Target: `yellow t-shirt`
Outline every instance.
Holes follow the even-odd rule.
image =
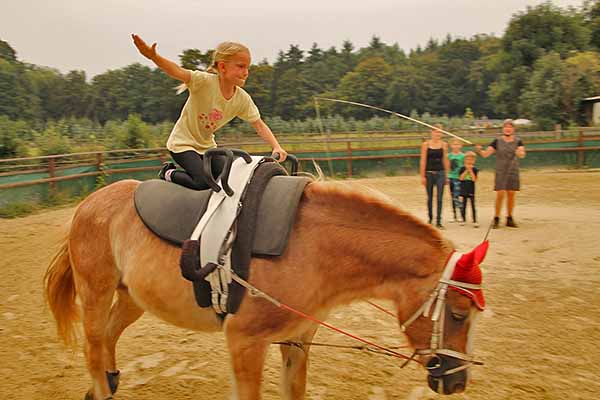
[[[233,97],[228,100],[224,98],[220,90],[218,75],[200,71],[192,71],[191,79],[188,84],[189,96],[175,125],[167,141],[167,149],[175,153],[192,150],[202,154],[208,149],[216,147],[214,132],[234,118],[238,117],[251,123],[257,121],[260,117],[259,111],[248,93],[240,87],[236,87]]]

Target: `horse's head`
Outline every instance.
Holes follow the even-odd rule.
[[[411,318],[401,322],[411,344],[415,349],[421,363],[425,366],[429,373],[428,380],[429,387],[436,392],[446,394],[458,393],[465,390],[469,379],[468,367],[476,362],[472,359],[471,350],[472,334],[478,312],[484,309],[485,302],[481,288],[482,275],[479,266],[486,254],[489,243],[486,241],[469,253],[465,254],[454,253],[449,259],[438,285],[433,293]]]

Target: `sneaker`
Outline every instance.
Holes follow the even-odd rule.
[[[450,221],[448,222],[455,223],[459,222],[459,221],[456,217],[455,215],[454,218]]]
[[[506,226],[508,227],[517,228],[518,226],[514,221],[512,217],[510,216],[508,216],[506,220]]]
[[[479,228],[479,226],[478,222],[473,222],[473,227],[475,228]]]
[[[441,223],[437,223],[436,225],[436,229],[437,228],[441,230],[444,230],[445,228]]]
[[[172,169],[176,169],[176,165],[170,162],[165,162],[160,170],[158,174],[158,178],[162,180],[165,180],[165,175],[167,171]]]
[[[499,227],[499,217],[494,217],[493,225],[492,228],[494,229],[498,229]]]
[[[464,226],[465,225],[465,221],[460,221],[460,226]]]

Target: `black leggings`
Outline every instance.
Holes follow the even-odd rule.
[[[441,224],[442,208],[442,203],[445,181],[445,171],[426,171],[426,183],[427,201],[429,222],[431,223],[433,218],[433,191],[434,187],[436,188],[437,202],[437,216],[436,220],[437,224]]]
[[[171,175],[171,181],[191,189],[198,190],[204,190],[209,189],[203,170],[203,155],[200,154],[194,151],[183,151],[185,152],[178,153],[170,152],[172,157],[178,165],[182,167],[184,171],[181,170],[173,171]],[[211,164],[212,173],[215,178],[216,179],[223,169],[225,164],[225,158],[222,156],[213,156]]]
[[[471,205],[472,215],[473,222],[476,223],[477,221],[476,214],[475,199],[474,195],[470,195],[464,196],[465,195],[461,196],[462,200],[462,204],[461,213],[463,221],[466,222],[466,210],[467,202],[470,198]]]

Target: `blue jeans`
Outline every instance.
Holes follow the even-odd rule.
[[[451,192],[452,202],[452,207],[455,220],[457,216],[457,209],[458,211],[462,210],[462,203],[460,195],[460,179],[450,178],[449,181],[449,187]]]
[[[437,211],[436,223],[441,225],[442,204],[444,187],[446,178],[445,177],[445,171],[441,170],[442,171],[426,171],[426,183],[427,201],[429,221],[431,223],[433,219],[433,188],[436,187]]]

